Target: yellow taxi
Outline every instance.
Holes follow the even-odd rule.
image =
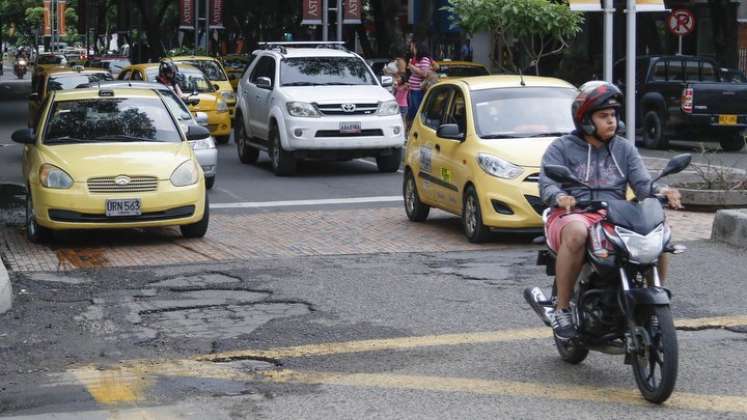
[[[232,128],[232,121],[227,103],[223,99],[222,95],[206,80],[204,72],[190,64],[180,63],[176,66],[180,76],[179,81],[180,88],[184,94],[196,93],[199,98],[199,103],[189,105],[189,109],[195,116],[197,112],[205,112],[208,117],[208,128],[212,136],[220,143],[226,143],[230,136]],[[135,64],[122,70],[118,77],[119,80],[129,80],[155,82],[158,76],[159,63]]]
[[[413,122],[406,147],[403,191],[406,214],[411,221],[425,221],[432,206],[461,216],[465,235],[470,242],[480,242],[489,238],[491,231],[540,232],[542,228],[541,216],[544,206],[539,196],[538,181],[542,156],[554,138],[574,130],[570,106],[577,94],[576,88],[567,82],[553,78],[509,76],[484,76],[480,77],[446,79],[433,86],[428,92]]]
[[[38,55],[34,64],[34,70],[31,77],[32,81],[32,91],[36,91],[38,83],[46,73],[53,69],[63,69],[67,68],[67,60],[65,56],[61,54],[48,53]]]
[[[237,98],[233,87],[220,61],[213,57],[203,56],[176,56],[163,59],[172,61],[178,64],[183,63],[194,65],[204,72],[210,82],[218,92],[229,107],[230,116],[232,120],[235,112]]]
[[[441,61],[437,61],[438,68],[435,72],[441,78],[465,77],[484,76],[491,74],[484,65],[478,63],[467,61],[459,61],[443,60]]]
[[[230,54],[221,57],[221,61],[230,81],[231,85],[235,91],[242,76],[245,71],[251,63],[250,56],[245,54]]]
[[[73,68],[61,67],[50,68],[42,75],[37,83],[36,88],[29,97],[27,126],[30,128],[36,127],[38,120],[40,109],[44,101],[51,91],[74,89],[81,85],[84,85],[101,81],[112,80],[111,74],[108,71],[100,69],[85,69],[81,66],[74,66]]]
[[[23,174],[28,190],[26,201],[26,226],[28,240],[40,242],[49,239],[51,231],[67,229],[134,228],[179,225],[184,237],[202,237],[208,229],[209,215],[204,176],[188,141],[209,138],[207,129],[194,125],[182,129],[158,92],[152,89],[118,88],[81,88],[83,89],[51,92],[43,110],[38,130],[24,129],[14,132],[11,139],[24,145],[23,158]]]

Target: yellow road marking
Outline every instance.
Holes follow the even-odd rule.
[[[131,403],[140,400],[146,387],[150,385],[150,380],[145,378],[137,367],[126,370],[116,369],[104,370],[100,370],[92,366],[81,368],[70,371],[77,379],[80,383],[84,384],[89,392],[98,403],[109,405],[123,403]]]

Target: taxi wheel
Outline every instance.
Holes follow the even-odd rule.
[[[206,188],[208,189],[212,189],[215,183],[215,180],[216,176],[210,176],[212,177],[207,177],[205,178]]]
[[[403,192],[406,214],[411,221],[418,222],[424,221],[428,216],[430,210],[430,206],[423,204],[420,200],[417,190],[416,182],[412,172],[408,170],[405,176],[403,186]]]
[[[25,221],[27,239],[33,243],[43,243],[50,239],[51,235],[51,231],[47,228],[41,226],[36,223],[33,206],[33,201],[31,195],[30,189],[29,187],[26,197],[26,208]]]
[[[215,139],[218,144],[227,144],[229,140],[230,136],[230,135],[228,136],[216,136]]]
[[[209,221],[209,201],[206,193],[205,200],[205,210],[202,219],[196,223],[184,225],[180,225],[180,230],[182,234],[185,238],[199,238],[204,237],[208,229]]]
[[[234,138],[237,145],[238,156],[241,162],[245,164],[251,164],[257,161],[259,154],[259,150],[248,145],[246,131],[242,122],[237,117],[237,122],[235,123]]]
[[[478,196],[474,187],[469,185],[464,194],[462,218],[465,235],[470,242],[475,243],[483,242],[488,239],[490,232],[488,228],[483,224]]]
[[[282,149],[279,132],[277,126],[273,126],[270,133],[270,155],[273,172],[278,176],[290,176],[295,174],[296,170],[296,160],[293,154],[287,152]]]

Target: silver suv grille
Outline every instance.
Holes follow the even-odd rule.
[[[108,177],[90,178],[87,182],[88,188],[91,193],[119,193],[142,192],[157,191],[158,181],[157,177],[145,176],[135,176],[129,177],[130,180],[128,184],[121,185],[115,182],[115,179],[119,176],[112,176]]]
[[[320,112],[325,115],[367,115],[374,114],[378,108],[378,103],[358,103],[354,104],[350,103],[338,104],[315,104]]]

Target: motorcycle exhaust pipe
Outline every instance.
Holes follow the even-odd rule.
[[[550,306],[545,306],[539,303],[542,302],[549,302],[542,291],[539,287],[533,287],[531,288],[525,288],[523,294],[526,301],[534,310],[540,318],[547,326],[551,326],[554,312],[554,308]]]

